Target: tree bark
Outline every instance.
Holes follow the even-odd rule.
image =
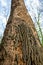
[[[43,53],[41,54],[42,49],[41,51],[40,48],[43,49],[41,47],[39,38],[36,30],[32,20],[29,14],[28,15],[28,11],[27,11],[23,0],[12,0],[11,5],[11,11],[10,16],[8,22],[6,26],[6,28],[4,32],[4,34],[0,47],[0,65],[43,65],[43,61],[42,57]]]

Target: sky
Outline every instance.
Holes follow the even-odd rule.
[[[4,36],[3,35],[7,22],[8,18],[10,14],[11,2],[11,0],[0,0],[0,36]]]
[[[43,0],[36,0],[38,1],[34,0],[24,0],[26,7],[34,23],[36,26],[36,22],[38,18],[38,14],[40,13],[40,25],[42,29],[43,32]],[[0,35],[4,36],[3,35],[4,31],[6,27],[7,21],[10,14],[11,6],[11,0],[0,0]]]

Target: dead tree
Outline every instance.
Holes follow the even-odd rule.
[[[28,15],[28,11],[26,9],[24,2],[24,0],[12,0],[11,3],[12,3],[11,6],[11,11],[10,16],[8,22],[6,26],[6,30],[5,28],[4,34],[0,47],[0,65],[43,65],[43,61],[42,56],[43,54],[41,54],[40,49],[41,47],[39,38],[37,34],[37,32],[34,25],[32,20],[29,14]]]

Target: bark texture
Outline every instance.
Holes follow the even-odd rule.
[[[23,0],[12,0],[11,9],[11,13],[7,24],[6,27],[2,41],[1,45],[0,46],[0,65],[43,65],[43,57],[42,59],[43,53],[43,48],[41,48],[40,41],[38,37],[37,32],[31,18],[27,11]]]

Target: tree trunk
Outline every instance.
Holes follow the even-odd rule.
[[[12,2],[11,7],[11,13],[7,24],[6,27],[2,41],[1,45],[0,46],[0,65],[43,65],[43,61],[42,57],[43,53],[42,55],[40,49],[41,47],[39,37],[38,38],[37,32],[31,18],[27,11],[23,0],[12,0],[11,4]]]

